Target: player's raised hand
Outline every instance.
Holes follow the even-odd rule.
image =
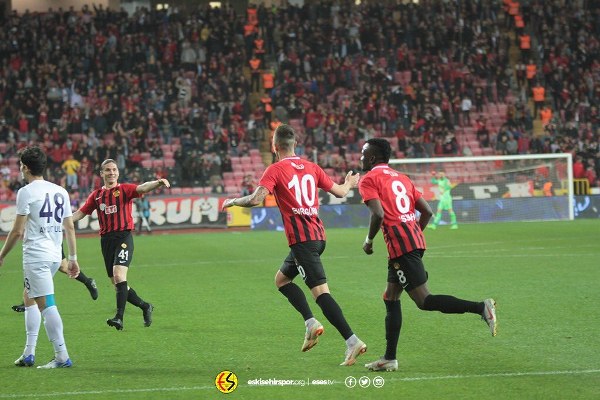
[[[235,198],[228,198],[227,200],[226,198],[222,205],[222,210],[223,210],[230,207],[235,205],[234,202],[237,199]]]
[[[353,188],[354,188],[358,186],[358,182],[360,178],[360,174],[359,173],[353,174],[353,171],[349,171],[346,176],[345,179],[345,183],[350,183],[350,187]]]
[[[160,186],[164,186],[168,188],[170,188],[170,184],[168,180],[164,178],[162,178],[158,180]]]

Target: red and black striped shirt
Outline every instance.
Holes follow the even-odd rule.
[[[390,260],[417,249],[426,249],[425,239],[415,212],[415,204],[422,196],[408,177],[392,169],[388,165],[379,164],[366,174],[359,183],[359,190],[364,202],[375,199],[380,200],[384,213],[384,220],[382,226],[382,230],[387,247]]]
[[[318,188],[328,191],[333,187],[333,180],[316,164],[296,156],[292,156],[281,160],[268,167],[260,180],[259,185],[264,187],[274,195],[281,213],[287,239],[290,246],[297,243],[314,240],[326,240],[323,223],[318,216],[319,206]]]
[[[141,196],[136,190],[138,185],[132,184],[122,183],[110,189],[103,187],[92,192],[87,199],[85,203],[79,210],[85,214],[89,215],[96,209],[100,228],[99,235],[105,235],[106,233],[130,230],[134,230],[134,221],[132,215],[132,203],[134,199]]]

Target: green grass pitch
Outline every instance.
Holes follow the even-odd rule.
[[[84,272],[97,280],[101,297],[93,302],[83,285],[60,274],[55,277],[57,305],[64,321],[66,342],[75,367],[68,370],[41,370],[12,366],[24,346],[24,318],[9,307],[19,301],[22,278],[20,246],[14,249],[0,269],[0,399],[218,399],[224,397],[238,399],[401,399],[597,399],[600,393],[600,314],[598,310],[600,274],[600,222],[594,219],[571,222],[515,223],[463,225],[456,232],[444,227],[426,233],[429,248],[425,257],[431,292],[475,300],[493,296],[498,302],[499,334],[494,339],[482,320],[472,315],[448,315],[418,310],[405,293],[402,298],[403,327],[398,350],[399,371],[373,374],[362,365],[383,355],[385,343],[383,322],[385,310],[381,297],[386,278],[386,251],[380,234],[375,241],[375,254],[367,257],[361,249],[366,229],[330,229],[323,260],[333,294],[355,332],[368,344],[368,350],[353,367],[337,366],[344,358],[344,342],[309,296],[315,316],[326,326],[318,346],[306,353],[300,352],[304,331],[302,319],[273,285],[274,275],[288,251],[282,232],[230,232],[141,236],[135,237],[135,254],[128,280],[141,297],[156,305],[152,327],[144,328],[140,309],[127,305],[124,332],[107,327],[105,320],[114,315],[114,292],[105,276],[97,237],[78,239],[79,259]],[[239,385],[231,394],[222,394],[215,388],[215,376],[225,369],[237,374]],[[42,326],[37,349],[37,365],[50,361],[53,351]],[[345,387],[347,377],[383,377],[384,387]],[[247,383],[255,379],[295,380],[305,386],[252,386]],[[327,385],[313,385],[313,380],[327,380]]]

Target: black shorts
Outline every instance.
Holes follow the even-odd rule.
[[[424,250],[418,249],[394,259],[389,260],[388,267],[388,278],[387,282],[400,284],[404,290],[409,291],[427,282],[428,278],[428,274],[425,270],[422,258],[424,254]]]
[[[127,267],[129,267],[133,257],[134,248],[133,237],[130,231],[121,231],[117,232],[109,232],[101,237],[101,248],[108,277],[113,277],[113,266],[117,265]]]
[[[290,279],[294,279],[300,273],[306,285],[311,289],[327,282],[320,256],[324,251],[326,246],[326,241],[309,241],[294,244],[290,247],[290,251],[279,270]]]

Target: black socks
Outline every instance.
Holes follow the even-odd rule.
[[[484,306],[482,302],[473,302],[464,300],[448,295],[430,295],[425,298],[422,309],[429,311],[439,311],[443,313],[460,314],[467,312],[477,314],[482,314]]]
[[[305,321],[313,317],[312,311],[311,311],[303,291],[295,283],[291,282],[279,288],[279,290],[288,300],[297,311],[301,313]]]
[[[386,341],[386,351],[384,357],[387,360],[392,360],[396,359],[397,346],[402,324],[402,320],[401,305],[399,300],[394,301],[384,300],[387,312],[385,319]]]
[[[352,336],[353,332],[346,320],[341,309],[337,303],[329,293],[322,293],[316,300],[317,303],[322,310],[324,315],[327,319],[340,333],[346,340]]]

